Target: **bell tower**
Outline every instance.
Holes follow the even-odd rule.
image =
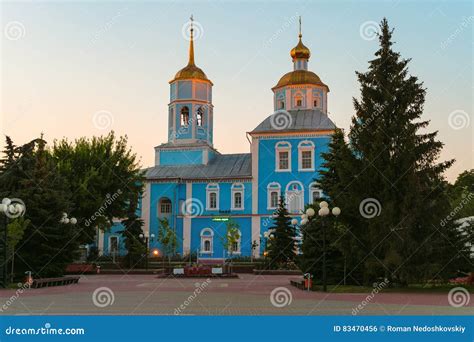
[[[177,72],[175,76],[170,82],[170,101],[168,107],[168,142],[155,147],[155,165],[171,165],[206,164],[217,153],[213,147],[213,126],[212,83],[207,77],[203,70],[196,66],[194,50],[194,20],[192,15],[190,21],[190,32],[188,62],[186,66]]]

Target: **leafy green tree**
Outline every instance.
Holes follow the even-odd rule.
[[[81,244],[94,242],[97,227],[104,230],[110,227],[113,218],[120,217],[127,217],[129,209],[130,198],[138,198],[143,186],[143,175],[136,156],[127,145],[127,137],[116,138],[113,131],[106,136],[76,139],[73,144],[66,139],[55,142],[52,151],[53,156],[61,175],[67,179],[74,206],[71,215],[83,221],[84,228],[76,240]]]
[[[229,220],[226,224],[226,231],[224,235],[225,236],[220,236],[220,239],[223,247],[226,252],[227,250],[229,254],[232,259],[232,256],[235,251],[235,246],[239,241],[240,237],[239,224],[233,220]]]
[[[285,205],[285,200],[283,196],[281,196],[278,209],[275,211],[274,224],[269,230],[271,232],[267,247],[269,260],[269,267],[276,268],[284,267],[284,265],[295,260],[295,240],[296,234],[295,229],[291,224],[291,219]]]
[[[158,239],[159,243],[163,246],[166,257],[167,255],[170,262],[171,261],[171,257],[175,255],[177,251],[178,245],[178,239],[176,233],[170,226],[169,222],[167,218],[159,219],[160,227],[158,233]]]

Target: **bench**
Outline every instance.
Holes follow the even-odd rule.
[[[77,284],[80,278],[80,276],[65,276],[67,277],[49,278],[43,278],[33,279],[33,281],[31,285],[31,288],[40,288],[54,286],[60,286],[73,284]]]

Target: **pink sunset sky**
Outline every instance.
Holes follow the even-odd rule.
[[[379,44],[373,35],[374,25],[385,16],[394,29],[395,48],[406,58],[411,58],[410,73],[419,77],[427,89],[424,119],[431,120],[429,131],[439,130],[439,140],[446,144],[440,159],[456,158],[456,163],[445,175],[452,182],[461,171],[473,168],[473,80],[472,29],[474,22],[472,3],[468,1],[432,2],[387,1],[382,3],[374,1],[190,2],[9,2],[1,4],[1,130],[18,144],[24,143],[44,132],[46,140],[106,134],[111,130],[129,137],[129,143],[140,158],[143,167],[152,166],[154,161],[153,147],[167,140],[167,107],[169,100],[169,80],[186,64],[188,44],[185,33],[190,14],[194,14],[198,36],[195,44],[196,62],[213,82],[213,101],[215,108],[214,146],[222,153],[250,152],[246,134],[273,112],[271,89],[282,75],[292,69],[289,51],[297,43],[298,15],[303,16],[303,41],[313,52],[308,66],[330,87],[328,102],[329,115],[339,127],[348,129],[353,114],[352,97],[360,97],[355,71],[365,71]]]

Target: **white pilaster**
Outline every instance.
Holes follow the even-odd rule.
[[[192,219],[189,215],[184,215],[183,220],[183,255],[189,254],[190,253],[191,245],[191,225]],[[193,183],[190,182],[186,183],[186,203],[189,203],[192,199],[192,184]]]
[[[260,253],[260,218],[258,214],[259,182],[258,184],[259,178],[258,168],[259,156],[259,138],[252,138],[251,148],[252,162],[252,211],[251,228],[252,242],[255,241],[257,242],[257,247],[253,251],[253,257],[259,257]]]
[[[143,230],[145,235],[149,236],[150,228],[150,222],[151,190],[151,182],[146,182],[145,184],[144,191],[142,195],[142,202],[141,219],[142,219],[144,223]]]
[[[97,232],[98,238],[98,255],[101,256],[103,255],[104,243],[104,235],[103,231],[99,228],[97,228],[98,234]]]

